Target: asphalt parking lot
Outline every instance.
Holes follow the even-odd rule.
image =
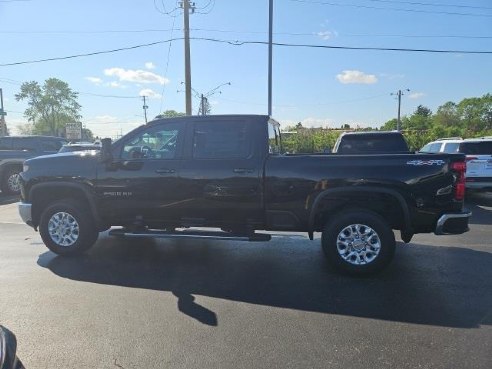
[[[18,355],[27,368],[368,368],[492,368],[492,194],[470,196],[467,206],[474,212],[469,233],[458,236],[417,235],[410,246],[399,243],[395,260],[381,275],[369,278],[352,278],[336,274],[324,262],[318,240],[310,241],[303,235],[275,236],[270,243],[258,243],[185,241],[119,240],[103,235],[88,255],[81,258],[61,258],[46,250],[37,233],[22,223],[17,214],[15,199],[0,196],[0,322],[18,335]]]

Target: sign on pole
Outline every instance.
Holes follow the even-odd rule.
[[[69,140],[81,140],[82,136],[82,123],[80,122],[69,122],[71,123],[66,123],[66,138]]]

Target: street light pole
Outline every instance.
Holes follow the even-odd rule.
[[[268,115],[271,116],[272,114],[272,68],[273,36],[273,0],[269,0],[269,32],[268,55]]]
[[[391,93],[391,95],[396,95],[398,100],[398,104],[397,121],[397,131],[401,131],[401,97],[405,94],[401,91],[403,90],[398,90],[398,92],[396,93]],[[410,91],[409,89],[405,89],[405,91]]]
[[[191,83],[190,47],[189,24],[189,15],[190,5],[189,0],[183,0],[182,7],[183,5],[184,21],[184,33],[185,55],[185,89],[186,111],[186,115],[192,115]]]

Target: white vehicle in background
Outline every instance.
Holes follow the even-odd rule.
[[[466,174],[466,189],[477,190],[492,191],[492,136],[469,139],[463,139],[459,137],[445,138],[434,141],[426,144],[419,152],[438,153],[462,153],[466,154],[467,167]]]

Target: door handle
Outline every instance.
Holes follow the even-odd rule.
[[[173,169],[158,169],[154,171],[157,173],[160,174],[171,174],[177,172]]]
[[[233,172],[238,174],[253,173],[253,169],[245,168],[236,168],[232,170],[234,171]]]

